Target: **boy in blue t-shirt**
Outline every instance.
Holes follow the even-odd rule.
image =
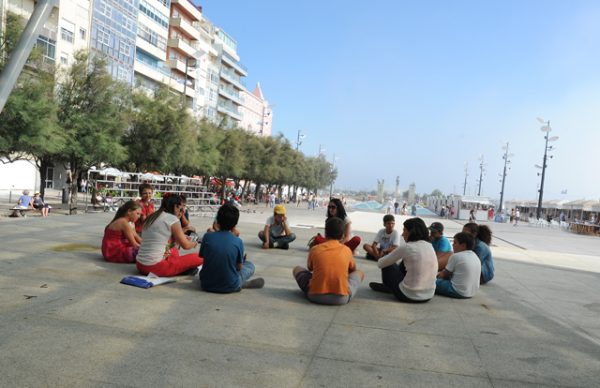
[[[199,255],[205,259],[200,274],[201,288],[209,292],[224,293],[237,292],[244,288],[262,288],[264,284],[264,278],[248,279],[255,273],[255,266],[250,262],[245,260],[244,247],[242,240],[232,233],[239,219],[239,211],[233,204],[227,203],[219,208],[216,221],[219,227],[217,231],[205,234],[203,238]]]
[[[448,262],[449,258],[453,252],[452,247],[448,239],[443,235],[444,227],[442,223],[438,222],[434,222],[429,226],[430,234],[430,241],[433,247],[437,257],[438,261],[438,268],[441,272],[446,266]]]

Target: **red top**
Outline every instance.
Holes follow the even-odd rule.
[[[140,234],[142,231],[143,225],[145,220],[150,214],[154,213],[154,203],[151,201],[147,204],[141,201],[138,201],[141,207],[141,216],[135,223],[135,227],[136,233]]]

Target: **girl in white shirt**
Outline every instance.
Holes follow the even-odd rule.
[[[412,303],[420,303],[429,301],[435,293],[438,265],[436,255],[429,239],[429,231],[423,220],[419,218],[412,218],[404,221],[402,237],[405,243],[400,245],[393,251],[378,260],[378,266],[382,271],[382,283],[373,282],[368,285],[375,291],[393,293],[400,301]]]

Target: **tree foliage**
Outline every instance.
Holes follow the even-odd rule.
[[[33,160],[40,173],[41,189],[43,195],[46,168],[55,154],[59,154],[65,145],[65,138],[57,124],[56,115],[57,106],[54,96],[54,73],[52,68],[44,65],[39,50],[34,49],[30,55],[27,63],[19,77],[0,115],[0,156],[3,162],[12,162],[18,160]],[[0,69],[4,66],[5,62],[11,54],[22,32],[25,21],[20,17],[9,12],[6,17],[6,25],[4,33],[0,39]]]
[[[116,165],[126,160],[126,149],[123,143],[124,131],[128,124],[130,101],[129,94],[125,86],[113,80],[108,73],[105,60],[98,55],[90,56],[87,52],[81,51],[75,54],[75,61],[69,69],[64,79],[58,86],[58,121],[67,139],[67,143],[62,153],[62,157],[68,164],[71,174],[71,188],[70,213],[76,213],[77,188],[76,179],[80,170],[104,163],[110,165]]]

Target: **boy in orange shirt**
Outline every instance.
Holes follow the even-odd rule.
[[[325,230],[326,241],[311,248],[307,262],[308,269],[298,266],[294,268],[293,274],[300,288],[311,302],[329,305],[340,305],[347,304],[355,295],[360,284],[364,278],[364,273],[356,269],[356,265],[351,250],[341,242],[344,236],[344,221],[337,217],[332,217],[326,221]]]

